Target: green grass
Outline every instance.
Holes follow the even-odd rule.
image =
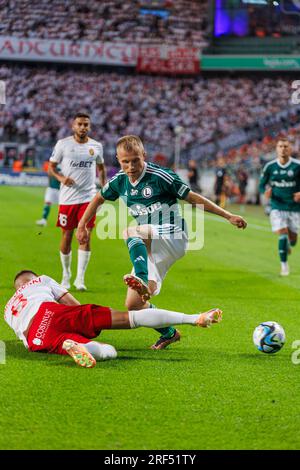
[[[180,328],[183,334],[182,341],[164,351],[153,352],[147,348],[158,337],[155,331],[144,329],[129,331],[104,331],[100,340],[113,343],[118,351],[118,360],[99,364],[92,370],[79,369],[69,357],[29,353],[2,319],[0,326],[0,339],[5,342],[7,350],[6,364],[0,366],[1,400],[0,427],[0,449],[295,449],[300,448],[300,409],[299,390],[300,368],[291,362],[292,342],[300,337],[300,249],[296,248],[290,260],[292,274],[283,280],[278,276],[277,241],[270,231],[268,221],[260,208],[247,208],[245,214],[251,225],[242,232],[209,215],[205,223],[205,245],[203,250],[189,253],[172,268],[165,281],[161,294],[154,300],[157,306],[191,313],[219,305],[224,311],[224,322],[208,330],[193,329],[187,326]],[[49,227],[41,230],[35,226],[35,220],[40,217],[44,189],[0,187],[0,291],[1,311],[12,294],[12,279],[18,270],[28,268],[47,274],[60,281],[61,272],[58,251],[60,231],[54,227],[56,208],[51,211]],[[89,302],[123,308],[125,291],[121,276],[130,270],[129,256],[122,240],[98,240],[94,235],[92,256],[87,275],[88,293],[75,294],[82,303]],[[252,331],[258,323],[273,319],[282,324],[287,334],[287,344],[277,355],[269,356],[258,352],[252,344]],[[76,252],[74,243],[73,271],[75,271]]]

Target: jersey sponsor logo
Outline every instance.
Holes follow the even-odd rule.
[[[149,186],[147,186],[143,188],[142,193],[143,197],[145,198],[149,198],[153,195],[153,191],[151,187]]]
[[[154,212],[161,209],[162,207],[161,203],[159,202],[157,202],[147,207],[142,205],[135,205],[129,208],[129,214],[135,217],[152,214]]]
[[[74,168],[91,168],[91,167],[93,164],[93,162],[89,161],[81,161],[79,162],[71,160],[70,162],[70,166]]]
[[[296,182],[294,181],[289,182],[287,181],[282,181],[280,182],[276,181],[272,181],[271,184],[271,186],[275,186],[279,188],[290,188],[296,186]]]
[[[47,309],[46,309],[43,317],[35,334],[35,339],[39,340],[40,342],[39,344],[42,344],[42,340],[43,340],[50,325],[54,312]],[[36,341],[34,344],[38,345],[38,344]]]
[[[42,345],[42,340],[38,338],[34,338],[32,342],[34,345],[39,345],[37,346]]]
[[[183,195],[185,191],[188,187],[184,184],[183,184],[178,191],[178,195],[181,196]]]

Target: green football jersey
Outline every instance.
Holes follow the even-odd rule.
[[[55,177],[51,176],[49,176],[48,187],[55,189],[60,189],[60,183]]]
[[[181,215],[179,206],[177,200],[186,198],[190,190],[186,183],[173,171],[155,164],[146,162],[142,174],[136,182],[132,183],[126,174],[121,169],[100,191],[103,198],[108,200],[113,201],[120,197],[122,198],[129,209],[129,214],[133,216],[139,225],[146,224],[158,225],[158,233],[163,234],[175,233],[182,230],[186,230],[185,222]]]
[[[291,211],[300,212],[300,203],[296,203],[293,199],[293,194],[300,191],[300,161],[291,157],[285,165],[281,165],[277,159],[271,161],[264,166],[261,176],[259,189],[262,194],[265,190],[267,184],[272,188],[271,203],[271,208],[286,211]]]

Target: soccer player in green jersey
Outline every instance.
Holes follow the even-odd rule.
[[[295,246],[297,242],[297,236],[300,226],[300,161],[291,157],[292,153],[292,148],[287,138],[280,138],[277,142],[276,149],[277,158],[267,163],[263,169],[260,180],[260,192],[265,194],[265,198],[270,199],[271,206],[270,219],[273,232],[279,236],[278,243],[278,248],[281,265],[281,275],[285,276],[289,275],[288,255],[291,253],[291,247]]]
[[[187,250],[188,238],[185,221],[181,218],[177,201],[181,199],[195,205],[200,204],[207,211],[220,215],[239,228],[246,228],[246,221],[241,217],[226,211],[202,196],[193,192],[173,171],[145,161],[146,154],[141,139],[133,135],[121,137],[117,144],[117,156],[121,169],[102,189],[90,203],[78,225],[77,236],[79,242],[83,242],[87,235],[86,227],[89,220],[96,214],[97,208],[107,200],[113,201],[120,197],[125,201],[129,209],[129,213],[137,220],[138,226],[126,228],[123,235],[128,248],[133,267],[132,273],[124,276],[124,280],[128,287],[126,305],[128,309],[137,310],[151,306],[148,301],[152,295],[157,295],[160,291],[163,279],[174,262],[183,256]],[[163,349],[169,344],[180,339],[180,333],[172,327],[157,330],[162,334],[158,341],[153,345],[151,349]]]
[[[42,214],[42,218],[36,221],[36,224],[40,226],[46,226],[47,224],[47,220],[49,216],[52,203],[53,204],[58,204],[59,200],[59,196],[60,182],[55,178],[49,175],[48,180],[48,187],[46,188],[44,201],[44,205]]]

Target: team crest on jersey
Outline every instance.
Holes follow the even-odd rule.
[[[93,156],[95,152],[94,153],[94,149],[90,148],[89,150],[89,154],[92,156]]]
[[[291,177],[295,176],[294,175],[294,174],[293,170],[289,170],[288,172],[288,176]]]
[[[146,198],[150,198],[152,196],[153,192],[151,187],[149,186],[147,186],[143,188],[142,193],[143,197]]]

